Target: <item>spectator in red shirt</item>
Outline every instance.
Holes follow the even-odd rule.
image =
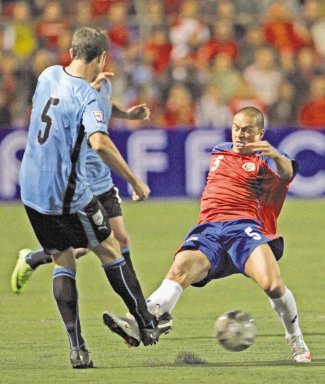
[[[57,48],[58,52],[57,53],[57,64],[64,66],[64,67],[69,65],[71,61],[70,53],[69,52],[69,48],[71,44],[72,33],[69,30],[68,32],[58,37]]]
[[[292,51],[296,51],[311,43],[307,33],[301,24],[299,25],[290,15],[285,3],[283,2],[277,2],[272,4],[268,12],[266,21],[264,25],[264,33],[267,42],[280,52],[285,50]]]
[[[302,105],[299,115],[299,122],[301,126],[305,128],[320,129],[325,129],[325,80],[323,76],[318,76],[313,79],[311,85],[310,96],[309,100]]]
[[[126,48],[129,44],[130,41],[128,25],[127,12],[128,10],[126,6],[123,2],[118,2],[112,4],[108,13],[107,14],[109,23],[108,28],[108,36],[111,44],[118,46],[120,48]]]
[[[218,20],[214,25],[213,30],[213,37],[208,41],[202,45],[198,52],[197,57],[198,61],[203,65],[208,65],[219,53],[223,52],[227,53],[231,57],[234,62],[237,57],[238,53],[238,48],[237,44],[233,38],[232,33],[232,24],[227,21],[222,20]]]
[[[166,107],[164,115],[164,124],[167,129],[176,127],[183,128],[189,128],[193,127],[194,123],[195,111],[193,102],[191,94],[185,86],[181,84],[175,84],[170,88],[166,104]]]
[[[185,0],[181,3],[179,15],[171,27],[169,32],[170,40],[173,46],[171,54],[172,60],[179,62],[179,60],[192,59],[196,54],[198,47],[209,39],[209,31],[207,25],[198,18],[200,11],[200,3],[195,0]]]
[[[60,36],[68,32],[69,26],[65,19],[60,3],[56,1],[50,1],[46,5],[42,16],[36,27],[36,33],[42,47],[52,51],[55,51],[57,48],[57,43]]]
[[[156,74],[160,74],[164,72],[168,66],[170,60],[170,56],[172,47],[168,39],[167,33],[163,27],[157,27],[152,29],[151,33],[148,40],[145,45],[145,52],[147,57],[151,63],[154,70]]]

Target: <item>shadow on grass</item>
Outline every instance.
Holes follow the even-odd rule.
[[[290,360],[268,361],[257,361],[245,362],[241,361],[235,362],[223,362],[217,363],[203,362],[199,363],[193,362],[192,363],[186,362],[182,363],[179,361],[169,364],[160,363],[156,361],[143,364],[136,365],[132,365],[132,369],[145,367],[150,368],[158,368],[185,367],[189,366],[193,367],[216,368],[228,368],[263,367],[287,367],[291,366],[296,368],[294,369],[309,369],[316,366],[319,367],[321,366],[324,367],[325,359],[317,359],[307,364],[298,364]],[[130,369],[130,365],[118,365],[111,367],[106,366],[96,367],[99,369]]]
[[[213,336],[209,337],[203,336],[199,336],[183,337],[172,337],[168,335],[168,336],[168,340],[179,341],[188,339],[191,340],[209,340],[214,337]],[[263,333],[259,333],[258,332],[257,337],[262,338],[269,338],[278,337],[282,338],[284,337],[284,333],[270,334]],[[320,337],[324,336],[325,338],[325,332],[303,332],[304,337],[305,336],[315,336]],[[167,338],[163,337],[160,341],[164,341],[167,340]]]

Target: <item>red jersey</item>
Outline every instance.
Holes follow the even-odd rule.
[[[233,152],[232,147],[232,143],[224,143],[213,148],[210,164],[210,169],[207,180],[207,183],[201,199],[201,208],[198,223],[209,222],[215,222],[242,219],[254,219],[262,222],[264,228],[271,233],[276,234],[277,218],[281,210],[290,182],[280,179],[276,172],[276,167],[273,160],[264,156],[260,157],[255,155],[245,156]],[[253,192],[247,180],[256,178],[263,175],[265,190],[261,197]],[[294,165],[294,175],[298,167]]]

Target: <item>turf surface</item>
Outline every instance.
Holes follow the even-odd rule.
[[[128,349],[118,337],[110,332],[102,325],[101,314],[104,309],[124,314],[126,310],[122,302],[107,284],[97,258],[91,254],[78,261],[78,282],[83,333],[93,357],[96,368],[91,370],[74,370],[70,368],[68,344],[51,292],[51,265],[42,266],[32,277],[23,294],[17,295],[10,292],[10,277],[18,249],[26,247],[34,248],[39,247],[20,204],[0,204],[1,261],[0,276],[1,307],[0,312],[0,383],[8,384],[51,383],[114,383],[165,384],[218,383],[223,384],[314,383],[325,383],[325,317],[324,304],[325,280],[324,229],[325,200],[288,200],[281,217],[279,232],[285,235],[286,243],[285,257],[280,262],[283,278],[295,294],[300,315],[300,323],[314,358],[312,364],[300,365],[293,363],[284,339],[282,326],[263,293],[249,280],[241,276],[234,276],[211,283],[203,289],[191,288],[187,289],[174,312],[174,328],[169,335],[163,336],[157,346]],[[132,239],[132,254],[134,263],[146,295],[150,294],[159,284],[170,264],[173,253],[197,218],[198,201],[170,201],[138,203],[125,202],[123,206],[126,223]],[[249,312],[257,322],[259,333],[255,343],[248,350],[237,353],[227,352],[214,341],[212,334],[214,320],[220,313],[234,309],[243,309]]]

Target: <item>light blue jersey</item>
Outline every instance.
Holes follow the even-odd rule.
[[[106,192],[114,186],[113,182],[110,169],[106,166],[98,155],[89,147],[88,149],[86,163],[87,178],[90,188],[94,195],[100,195]],[[102,108],[104,112],[105,119],[109,120],[111,116],[112,109],[111,94],[111,84],[108,80],[107,82],[101,82],[101,87],[99,93],[100,97],[99,98],[102,104]]]
[[[20,175],[21,197],[24,204],[43,214],[52,214],[73,213],[80,210],[89,203],[93,196],[87,181],[86,169],[87,139],[95,132],[107,133],[108,119],[108,114],[104,113],[102,102],[97,91],[93,89],[87,81],[82,78],[72,76],[66,73],[62,66],[53,66],[46,69],[39,77],[33,100],[33,104],[27,144],[21,166]]]

